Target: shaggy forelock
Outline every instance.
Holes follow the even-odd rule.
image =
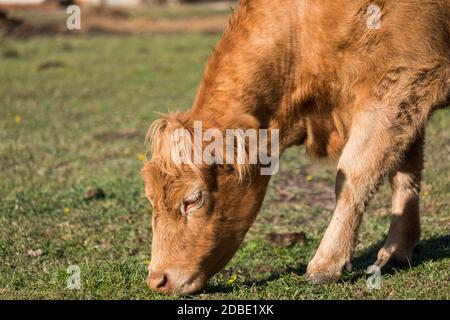
[[[199,152],[202,154],[202,145],[199,146],[192,143],[194,134],[193,129],[187,122],[183,113],[180,112],[169,115],[162,115],[161,118],[152,123],[146,135],[146,144],[150,144],[151,159],[147,162],[157,166],[160,171],[168,175],[174,176],[186,171],[190,170],[197,174],[201,175],[202,170],[206,168],[206,164],[188,163],[178,163],[172,159],[172,151],[176,149],[183,155],[188,155],[192,156],[194,152],[193,148],[200,148]],[[240,183],[251,176],[253,165],[248,164],[248,155],[246,154],[246,160],[244,164],[231,164]],[[176,129],[187,129],[190,135],[189,138],[181,134],[176,142],[173,136]],[[191,143],[184,143],[183,139],[191,139]]]

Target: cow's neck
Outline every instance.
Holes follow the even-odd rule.
[[[294,23],[299,20],[294,15],[296,11],[291,8],[284,13],[279,7],[275,10],[266,7],[264,11],[259,12],[248,5],[242,5],[231,21],[229,26],[222,37],[209,60],[205,74],[191,113],[196,120],[202,120],[207,126],[225,128],[280,128],[280,146],[281,152],[291,145],[299,142],[302,138],[301,122],[293,108],[307,98],[307,86],[299,86],[299,74],[300,62],[299,55],[298,26]]]

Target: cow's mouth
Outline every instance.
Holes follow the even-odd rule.
[[[170,295],[174,294],[179,295],[187,295],[197,293],[202,290],[205,286],[208,279],[201,275],[197,273],[188,277],[183,271],[174,269],[168,269],[163,272],[149,270],[149,273],[147,279],[147,284],[151,290],[155,291],[162,294]]]

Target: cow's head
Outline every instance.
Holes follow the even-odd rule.
[[[154,123],[150,132],[152,143],[152,159],[146,163],[142,171],[142,176],[145,183],[146,194],[153,206],[152,223],[153,232],[151,261],[147,281],[150,288],[162,293],[188,294],[201,290],[212,275],[221,270],[234,255],[255,218],[263,200],[268,180],[268,176],[252,175],[250,167],[245,165],[189,164],[181,164],[173,161],[172,153],[175,148],[173,137],[174,131],[181,128],[190,128],[188,113],[179,113],[161,119]]]

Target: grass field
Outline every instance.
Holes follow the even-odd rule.
[[[38,37],[25,40],[3,38],[0,51],[0,299],[148,299],[165,298],[148,291],[145,282],[147,264],[150,260],[151,228],[151,208],[144,196],[139,173],[145,151],[144,136],[149,125],[156,117],[155,111],[172,111],[190,107],[201,78],[204,64],[219,35],[189,33],[185,34],[128,36],[113,35],[60,38]],[[374,260],[388,229],[390,207],[389,188],[385,185],[374,198],[364,218],[352,272],[345,274],[343,281],[329,285],[311,285],[304,277],[305,266],[314,253],[330,218],[330,208],[333,204],[333,170],[321,164],[313,164],[305,157],[303,148],[291,149],[283,156],[280,173],[273,178],[261,213],[238,253],[225,270],[214,277],[204,292],[192,299],[275,299],[374,299],[450,299],[450,110],[441,110],[434,115],[428,128],[422,202],[422,241],[409,267],[383,270],[381,290],[369,290],[365,270]],[[266,239],[269,232],[301,232],[306,233],[306,242],[289,247],[278,247]],[[81,270],[82,290],[66,290],[67,267],[77,264]],[[86,192],[99,187],[106,193],[104,198],[85,200]],[[234,282],[227,279],[237,276]]]

